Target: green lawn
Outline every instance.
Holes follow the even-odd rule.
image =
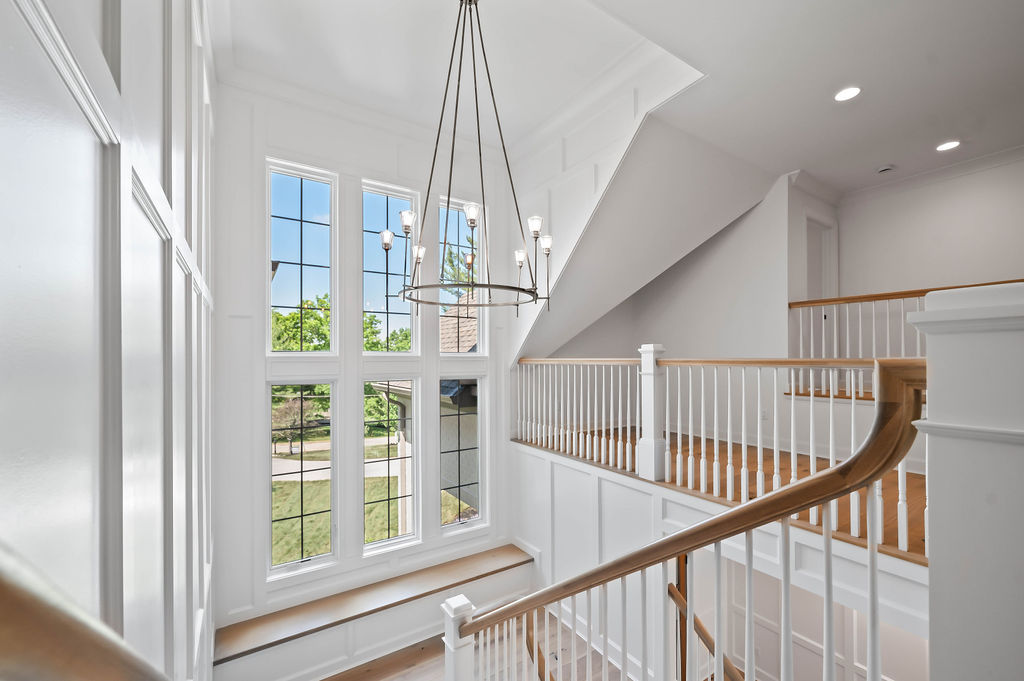
[[[272,523],[272,564],[277,565],[327,553],[331,551],[331,512]],[[375,503],[364,506],[364,544],[388,539],[388,513],[391,521],[391,537],[396,536],[399,525],[398,503]],[[296,481],[273,481],[272,486],[272,518],[286,518],[300,514],[300,483]],[[330,480],[303,482],[302,503],[307,513],[330,509]],[[364,483],[364,499],[368,501],[387,498],[387,486],[391,484],[393,494],[397,487],[398,477],[367,478]],[[441,507],[441,525],[453,523],[461,512],[473,509],[447,492],[442,492]]]
[[[377,445],[364,445],[364,460],[388,458],[388,448],[386,444],[381,444]],[[330,459],[330,449],[321,449],[323,450],[304,451],[303,459],[307,461],[325,461]],[[288,449],[287,443],[280,443],[278,446],[278,452],[274,454],[275,458],[286,460],[298,461],[300,457],[299,454],[291,454],[287,453]],[[392,446],[392,455],[397,454],[397,448]]]

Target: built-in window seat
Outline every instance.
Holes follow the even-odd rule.
[[[318,632],[475,581],[530,564],[534,558],[517,547],[510,544],[387,579],[223,627],[216,631],[214,664],[219,665]],[[437,623],[443,621],[438,610]]]

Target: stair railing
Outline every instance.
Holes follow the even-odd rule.
[[[60,679],[66,681],[167,681],[167,677],[132,650],[114,631],[73,603],[6,547],[0,544],[0,679]]]
[[[792,568],[790,526],[793,516],[864,490],[867,497],[866,511],[868,563],[867,680],[881,680],[878,572],[877,559],[881,516],[876,482],[897,465],[911,447],[916,431],[911,422],[920,417],[926,364],[920,359],[888,359],[875,361],[875,416],[870,432],[853,456],[824,470],[776,488],[635,551],[488,612],[478,614],[463,595],[446,601],[446,680],[463,681],[505,678],[568,681],[620,678],[699,681],[696,665],[698,644],[694,608],[689,608],[679,625],[686,638],[686,669],[679,671],[674,632],[678,612],[668,596],[677,557],[686,555],[685,593],[694,594],[694,551],[713,547],[715,572],[713,640],[725,641],[723,625],[722,541],[743,535],[746,543],[747,607],[745,617],[746,646],[743,662],[745,678],[754,679],[752,583],[753,565],[753,530],[778,522],[782,594],[781,613],[781,681],[793,680],[793,634],[791,608]],[[824,660],[834,660],[832,556],[833,532],[830,513],[823,513],[822,528],[825,586],[823,596]],[[716,646],[713,658],[713,677],[726,678],[724,646]],[[800,360],[749,360],[748,366],[804,366]],[[665,431],[654,427],[648,412],[642,438]],[[524,643],[528,629],[534,630],[532,654],[526,654]],[[541,649],[547,652],[545,674],[537,667]],[[641,362],[641,371],[650,371],[654,361]],[[568,665],[562,658],[563,650],[570,650]],[[831,665],[826,663],[825,681],[829,681]],[[644,457],[645,446],[641,441],[639,456]]]

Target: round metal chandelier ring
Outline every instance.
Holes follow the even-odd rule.
[[[404,300],[411,302],[436,306],[467,307],[510,307],[535,302],[542,299],[535,289],[531,289],[509,285],[488,283],[480,283],[470,284],[466,283],[456,284],[452,283],[446,284],[421,284],[404,288],[401,295]],[[516,293],[516,300],[501,300],[497,302],[487,302],[477,301],[470,303],[448,302],[421,297],[418,292],[430,290],[437,291],[453,289],[463,289],[475,292],[479,290],[489,292]],[[525,299],[519,299],[520,294]]]

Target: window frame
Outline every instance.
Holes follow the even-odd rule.
[[[266,553],[264,569],[266,583],[272,583],[293,576],[321,570],[339,563],[342,553],[339,518],[340,502],[339,486],[336,482],[341,467],[338,454],[338,438],[335,430],[340,410],[339,381],[335,379],[317,379],[299,375],[281,376],[266,380],[264,387],[264,419],[262,423],[264,430],[266,452],[272,451],[273,444],[272,399],[272,387],[278,385],[328,385],[330,389],[331,436],[330,440],[331,502],[330,512],[331,538],[331,552],[277,565],[273,565],[273,495],[272,490],[273,474],[271,457],[267,457],[265,463],[260,469],[266,472],[265,479],[269,484],[261,506],[264,510],[263,539]]]
[[[486,466],[484,452],[487,451],[488,423],[485,412],[487,405],[486,395],[487,379],[485,375],[473,372],[460,373],[443,371],[439,374],[437,384],[439,397],[440,382],[446,380],[475,380],[477,389],[477,403],[476,407],[477,421],[477,450],[478,478],[477,482],[480,498],[477,517],[467,521],[444,524],[440,522],[441,510],[439,504],[436,510],[442,538],[464,533],[489,524],[486,513],[489,499],[489,490],[486,484]],[[438,415],[438,458],[437,465],[439,476],[442,464],[442,454],[441,443],[442,439],[441,424],[442,415],[439,408]],[[439,483],[438,488],[439,499],[445,489]]]
[[[362,196],[368,192],[410,201],[411,209],[416,212],[418,225],[422,226],[423,219],[420,202],[420,192],[394,184],[363,178],[361,182],[360,203],[360,221],[358,226],[360,249],[359,253],[360,289],[360,323],[362,323],[365,303],[365,292],[364,287],[366,271],[362,236],[365,231],[365,216],[362,211]],[[423,357],[422,328],[422,311],[416,310],[419,306],[410,302],[410,325],[412,340],[410,351],[367,351],[361,344],[360,351],[364,357],[382,358],[393,357],[398,358]],[[415,245],[421,230],[415,228],[410,236],[410,244]],[[410,264],[409,279],[411,280],[411,262]]]
[[[423,426],[423,376],[418,372],[404,375],[399,371],[383,374],[363,375],[359,384],[361,396],[365,395],[365,385],[369,383],[409,381],[411,385],[411,406],[413,414],[409,420],[412,433],[410,458],[411,462],[412,494],[412,532],[404,535],[382,539],[371,543],[365,543],[365,443],[359,447],[360,485],[360,510],[359,526],[363,528],[360,534],[361,556],[367,557],[389,552],[402,548],[421,544],[423,540],[423,504],[425,500],[423,480],[423,457],[422,434],[426,430]],[[360,420],[361,431],[365,426],[365,415],[361,398],[359,407],[362,413]],[[384,353],[370,353],[375,357]],[[407,353],[396,353],[401,356]]]
[[[271,157],[266,157],[264,174],[265,194],[264,222],[265,228],[265,249],[262,262],[265,280],[264,322],[265,332],[265,353],[268,358],[295,357],[301,358],[318,357],[340,357],[342,336],[338,319],[342,311],[339,269],[342,259],[340,252],[342,237],[339,215],[339,181],[337,173],[315,167]],[[330,202],[329,293],[331,303],[329,329],[330,349],[290,351],[273,350],[273,334],[272,275],[270,267],[272,260],[272,177],[274,173],[282,174],[327,184],[330,188]]]

